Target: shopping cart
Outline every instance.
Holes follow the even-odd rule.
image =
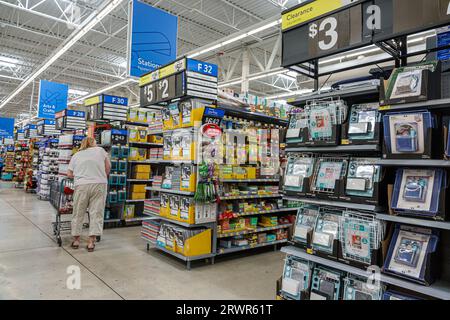
[[[56,210],[56,220],[52,223],[54,235],[59,246],[62,246],[61,232],[67,231],[71,231],[71,220],[65,219],[63,221],[62,216],[72,215],[73,211],[73,206],[74,184],[72,179],[64,178],[59,181],[57,180],[53,181],[50,186],[50,202]],[[89,228],[89,224],[85,223],[82,227]],[[101,236],[97,236],[97,243],[101,240]],[[88,219],[90,219],[88,211]]]
[[[60,181],[53,181],[50,188],[50,201],[53,206],[56,210],[56,217],[55,222],[52,223],[54,235],[59,246],[62,246],[61,232],[71,230],[71,220],[63,220],[62,217],[63,216],[71,215],[73,210],[73,204],[74,184],[72,179],[65,178]]]

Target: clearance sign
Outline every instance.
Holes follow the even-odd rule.
[[[316,18],[320,16],[340,8],[347,5],[359,1],[357,0],[317,0],[309,3],[305,5],[300,6],[290,11],[283,13],[282,18],[282,29],[283,31]]]

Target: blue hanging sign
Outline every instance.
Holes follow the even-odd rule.
[[[178,21],[177,17],[169,13],[137,0],[133,0],[130,4],[129,21],[128,52],[128,71],[131,76],[139,77],[173,61],[177,56],[177,43]]]
[[[45,80],[41,80],[39,90],[38,117],[46,119],[55,119],[55,113],[67,108],[68,90],[68,85],[52,82]]]
[[[13,138],[14,136],[14,129],[15,119],[13,118],[0,118],[0,138]]]
[[[115,96],[105,95],[103,95],[103,103],[119,105],[124,106],[128,106],[128,98]]]
[[[218,66],[215,64],[205,62],[197,60],[191,59],[187,59],[187,70],[190,71],[210,76],[214,77],[218,77]]]

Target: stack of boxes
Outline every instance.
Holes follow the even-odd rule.
[[[111,147],[110,158],[111,156],[111,173],[109,177],[109,184],[108,203],[111,204],[122,203],[126,201],[127,197],[126,184],[127,186],[127,170],[128,166],[127,159],[129,151],[128,147],[124,145],[116,145]]]

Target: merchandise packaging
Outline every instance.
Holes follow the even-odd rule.
[[[312,176],[315,162],[315,158],[302,156],[298,154],[291,153],[289,156],[285,171],[285,175],[284,186],[286,191],[301,192],[309,191],[309,185],[305,185],[304,182],[305,178],[309,178]]]
[[[367,279],[360,278],[350,275],[344,279],[344,285],[343,300],[381,300],[383,289],[382,285],[372,284],[368,285]]]
[[[391,203],[391,207],[396,214],[435,218],[442,218],[445,214],[445,190],[447,183],[446,171],[443,169],[415,169],[403,168],[397,170]]]
[[[315,167],[313,180],[312,187],[313,191],[320,193],[336,193],[336,181],[342,179],[345,175],[347,171],[348,159],[330,158],[320,158],[317,163]]]
[[[439,99],[441,95],[441,68],[438,61],[426,62],[394,69],[389,80],[382,82],[381,98],[380,99],[382,105],[408,103],[435,99]]]
[[[309,291],[311,281],[312,267],[311,263],[293,256],[286,256],[282,280],[281,292],[287,297],[291,299],[297,300],[301,300],[305,298],[305,294]]]
[[[432,269],[434,266],[432,257],[436,251],[440,233],[436,230],[418,227],[415,227],[396,224],[383,269],[385,273],[390,273],[402,277],[424,284],[429,285],[434,281],[435,273]]]
[[[339,300],[342,283],[343,274],[339,271],[320,266],[316,266],[313,271],[312,282],[311,287],[310,300]]]
[[[181,115],[178,102],[173,103],[169,104],[168,108],[169,110],[172,127],[171,129],[174,129],[181,128]]]
[[[373,214],[368,214],[357,212],[345,211],[340,220],[340,240],[342,257],[347,260],[361,263],[365,265],[374,265],[378,263],[378,250],[380,249],[382,240],[384,240],[386,229],[385,223],[374,218]]]
[[[196,179],[195,168],[193,165],[189,164],[182,164],[181,167],[181,181],[180,190],[183,191],[190,192],[194,192],[196,187]]]
[[[163,138],[163,159],[166,160],[171,160],[172,158],[172,144],[173,146],[172,134],[164,133]]]
[[[334,210],[326,208],[321,208],[319,212],[314,230],[312,241],[312,247],[314,251],[321,252],[334,256],[337,255],[337,249],[334,242],[339,240],[339,226],[342,212],[338,210]]]
[[[312,234],[314,229],[316,225],[317,219],[319,215],[319,207],[311,205],[305,205],[298,209],[297,217],[296,222],[295,228],[294,230],[293,241],[301,244],[306,245],[310,244],[312,238]]]
[[[191,224],[195,224],[195,202],[194,202],[192,197],[180,197],[180,215],[179,217],[180,221],[185,222]]]
[[[403,300],[419,300],[418,298],[402,293],[397,292],[392,290],[387,290],[383,295],[383,299],[381,300],[390,300],[394,301]]]
[[[374,197],[376,192],[375,188],[377,183],[379,183],[381,178],[381,166],[374,164],[374,160],[369,158],[352,158],[349,162],[348,170],[346,180],[345,194],[348,196],[352,196],[370,198]]]
[[[179,220],[180,214],[180,197],[177,195],[169,195],[169,218],[176,220]]]
[[[431,113],[427,111],[419,111],[415,112],[389,113],[383,116],[385,142],[386,152],[385,156],[388,158],[393,158],[406,155],[411,158],[431,158],[432,130],[435,126],[435,119]]]
[[[350,143],[357,143],[372,144],[370,143],[379,144],[379,132],[380,122],[381,118],[379,112],[379,103],[370,103],[366,104],[353,105],[350,112],[349,117],[349,122],[347,135]]]

